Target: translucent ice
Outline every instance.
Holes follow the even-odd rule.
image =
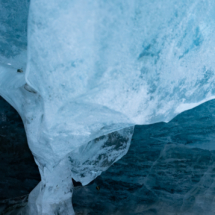
[[[168,121],[181,111],[194,106],[203,101],[211,98],[214,94],[213,84],[214,80],[214,54],[213,49],[215,41],[213,39],[215,14],[213,8],[215,3],[211,1],[171,1],[167,0],[157,1],[128,0],[104,1],[78,0],[61,2],[57,0],[45,3],[41,1],[32,1],[29,22],[29,44],[28,67],[26,79],[30,85],[38,91],[43,98],[51,104],[54,101],[58,100],[59,104],[69,101],[77,100],[89,104],[94,104],[109,108],[113,112],[121,113],[133,123],[152,123],[158,121]],[[59,108],[54,105],[54,110]]]
[[[30,214],[71,214],[73,211],[70,199],[72,195],[72,177],[84,184],[88,183],[115,161],[122,157],[128,150],[134,124],[148,124],[160,121],[168,121],[181,112],[213,98],[215,93],[214,86],[214,69],[215,23],[214,1],[195,1],[157,0],[153,1],[141,0],[112,0],[108,1],[78,0],[46,0],[32,0],[30,5],[28,25],[28,48],[27,61],[25,55],[25,46],[18,43],[16,32],[20,32],[20,41],[25,41],[24,24],[16,25],[17,30],[10,29],[9,25],[10,19],[6,19],[1,24],[1,31],[5,30],[10,35],[4,34],[0,39],[0,44],[6,44],[1,52],[0,76],[1,80],[1,95],[16,108],[22,117],[25,127],[29,145],[41,172],[42,181],[29,196],[29,208]],[[17,4],[0,2],[0,10],[8,14]],[[27,16],[26,10],[21,13],[18,9],[24,21]],[[22,67],[23,73],[15,72]],[[19,7],[26,2],[21,0]],[[15,46],[13,50],[8,44]]]

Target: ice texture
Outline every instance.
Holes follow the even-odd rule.
[[[0,2],[0,10],[4,12],[0,30],[9,34],[2,34],[0,41],[3,48],[0,53],[0,77],[1,81],[0,90],[1,95],[18,110],[24,123],[29,146],[41,173],[41,182],[31,193],[29,199],[29,214],[73,214],[71,200],[72,194],[72,177],[81,182],[87,184],[127,152],[130,142],[134,124],[148,124],[161,121],[168,121],[178,114],[214,97],[214,48],[215,43],[214,34],[215,13],[213,9],[215,5],[215,1],[196,1],[156,0],[152,1],[140,0],[112,0],[108,1],[78,0],[46,0],[32,0],[30,5],[28,23],[28,41],[25,40],[26,36],[25,26],[27,18],[28,1],[13,1],[13,3]],[[19,25],[10,25],[10,21]],[[110,138],[110,133],[117,138]],[[28,44],[26,58],[26,44]]]
[[[81,147],[78,152],[71,152],[69,155],[69,159],[72,165],[72,177],[77,181],[81,181],[83,186],[87,184],[94,179],[104,171],[108,169],[113,163],[126,154],[128,150],[130,145],[130,141],[133,134],[133,126],[117,131],[113,132],[107,135],[104,135],[89,142]]]
[[[215,44],[214,36],[214,22],[215,14],[213,8],[215,3],[211,1],[198,1],[194,0],[186,1],[166,0],[158,1],[134,0],[136,1],[124,0],[107,1],[77,0],[71,1],[67,0],[63,3],[58,0],[44,2],[38,0],[31,2],[29,22],[28,51],[28,68],[26,74],[26,80],[52,107],[52,112],[59,108],[52,101],[58,101],[59,105],[66,102],[78,101],[87,105],[91,104],[107,108],[114,113],[120,113],[131,122],[137,124],[153,123],[159,121],[168,121],[181,111],[192,107],[203,101],[214,97],[214,53],[213,48]]]
[[[215,189],[215,162],[215,145],[214,141],[215,121],[215,100],[211,100],[193,109],[180,114],[168,123],[157,123],[150,125],[135,126],[134,134],[132,140],[130,148],[127,154],[103,173],[89,185],[84,187],[75,189],[73,198],[74,208],[76,213],[110,215],[203,215],[201,214],[213,215],[215,210],[214,187]],[[96,186],[100,186],[100,191],[96,190]]]
[[[124,215],[199,215],[205,214],[210,215],[214,215],[215,205],[214,192],[215,180],[214,176],[215,172],[214,129],[215,131],[215,100],[211,100],[191,110],[186,111],[176,117],[168,123],[157,123],[150,125],[135,126],[131,144],[128,153],[121,159],[104,172],[89,184],[85,186],[76,185],[74,188],[73,199],[75,214]],[[0,135],[2,147],[2,140],[7,139],[7,144],[3,145],[5,148],[0,150],[1,163],[0,168],[2,173],[7,169],[11,169],[5,174],[0,174],[0,199],[4,194],[8,198],[5,202],[0,200],[0,214],[2,209],[4,215],[18,214],[14,212],[27,203],[25,196],[17,198],[10,198],[25,194],[29,194],[26,188],[33,189],[35,182],[29,184],[29,181],[23,181],[23,177],[40,181],[34,174],[38,171],[32,161],[26,162],[26,158],[30,156],[30,152],[26,149],[23,155],[23,147],[27,147],[24,136],[19,133],[25,132],[20,127],[17,118],[16,113],[10,108],[0,100],[0,113],[4,112],[7,120],[2,123],[5,127],[0,133],[3,134],[8,130],[8,134],[4,139]],[[20,140],[14,149],[14,134]],[[13,187],[8,193],[8,186]],[[1,206],[6,207],[4,211]],[[27,172],[25,168],[30,168]],[[98,185],[100,189],[95,189]],[[14,122],[16,125],[14,129]]]

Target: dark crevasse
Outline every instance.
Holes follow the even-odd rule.
[[[0,96],[0,213],[2,208],[4,208],[4,200],[2,204],[2,200],[8,199],[12,199],[16,197],[24,196],[30,193],[31,190],[37,185],[40,180],[40,175],[37,166],[34,161],[34,159],[28,147],[24,127],[22,121],[20,117],[16,111],[4,100]]]
[[[215,209],[214,203],[215,189],[215,150],[215,145],[214,141],[215,133],[215,99],[177,116],[170,123],[159,123],[150,125],[136,126],[129,152],[120,160],[112,166],[105,172],[91,183],[84,187],[77,185],[74,190],[73,203],[76,214],[82,215],[86,214],[90,215],[101,214],[140,214],[149,215],[156,214],[160,215],[167,214],[212,214]],[[15,111],[2,98],[0,101],[0,158],[1,162],[0,187],[1,210],[12,210],[17,203],[20,207],[20,202],[26,201],[26,198],[19,196],[26,196],[36,185],[40,179],[39,172],[27,145],[25,134],[21,119]],[[3,201],[3,199],[12,199],[19,197],[13,201]]]

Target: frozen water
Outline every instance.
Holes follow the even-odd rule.
[[[215,118],[214,114],[215,106],[215,99],[179,115],[168,123],[159,123],[148,125],[136,126],[129,151],[126,155],[98,177],[92,182],[86,186],[77,186],[74,188],[73,203],[76,214],[127,215],[147,214],[162,215],[203,215],[201,214],[213,215],[215,207],[214,200],[215,170],[214,166],[215,150],[210,151],[206,149],[188,148],[198,143],[198,145],[206,148],[214,137],[215,123]],[[3,173],[6,168],[12,170],[5,174],[0,174],[0,181],[0,198],[4,194],[9,197],[25,194],[27,194],[26,185],[31,189],[36,185],[23,183],[23,179],[18,182],[17,179],[32,177],[38,181],[32,171],[37,171],[31,161],[23,162],[23,157],[29,157],[29,151],[25,150],[25,155],[23,155],[23,148],[26,141],[19,141],[15,150],[12,144],[4,145],[5,150],[0,150],[0,157],[5,159],[0,167]],[[11,122],[11,118],[15,113],[11,116],[12,111],[8,111],[8,108],[1,106],[0,111],[7,110],[6,115],[7,121],[2,124],[16,131],[10,130],[5,138],[10,138],[10,142],[13,143],[13,136],[23,139],[23,135],[20,135],[21,128],[13,127],[15,120]],[[15,210],[26,203],[26,198],[20,198],[13,198],[6,201],[0,201],[0,214],[1,212],[1,206],[7,207],[5,211]],[[20,174],[21,169],[25,169],[30,168],[27,172]],[[8,191],[7,186],[12,186],[13,188]],[[8,130],[5,128],[1,133]],[[98,185],[100,189],[95,189]],[[16,156],[10,156],[14,153]],[[25,189],[25,193],[21,192]]]
[[[112,133],[107,135],[104,135],[89,142],[88,144],[81,147],[78,152],[72,152],[69,154],[69,158],[72,164],[72,177],[77,181],[81,181],[84,186],[94,179],[104,171],[108,169],[113,163],[127,153],[130,145],[130,141],[133,134],[133,127],[129,127]]]
[[[42,96],[44,100],[51,105],[54,112],[59,107],[52,104],[56,101],[64,106],[65,101],[76,101],[99,105],[108,108],[115,113],[120,113],[136,124],[153,123],[159,121],[168,121],[180,112],[195,106],[214,97],[214,92],[214,54],[213,49],[215,41],[213,37],[214,33],[214,21],[215,15],[213,9],[215,3],[211,1],[171,1],[167,0],[157,1],[136,0],[131,2],[130,0],[102,1],[79,0],[59,2],[57,0],[45,3],[41,0],[31,2],[29,25],[28,67],[26,75],[27,82]]]
[[[54,213],[71,214],[73,210],[70,200],[72,193],[72,184],[71,177],[75,178],[84,184],[88,183],[127,152],[132,134],[132,125],[137,124],[148,124],[160,121],[168,121],[180,112],[193,107],[203,102],[214,98],[214,38],[215,2],[211,0],[207,1],[171,1],[121,0],[107,1],[77,0],[53,1],[32,0],[30,5],[28,25],[28,52],[26,61],[26,26],[28,1],[23,1],[19,4],[14,0],[13,4],[0,1],[0,11],[4,12],[1,26],[2,35],[0,39],[0,43],[3,47],[0,53],[1,57],[0,74],[1,81],[0,90],[2,96],[15,107],[20,114],[24,123],[29,146],[39,167],[42,181],[31,194],[29,200],[30,211],[41,214],[50,214]],[[115,140],[110,139],[108,134],[115,132]],[[11,27],[10,22],[19,23],[15,28]],[[15,72],[22,67],[23,73]],[[16,20],[17,15],[22,18]],[[116,148],[113,141],[117,141]]]
[[[215,99],[193,109],[185,112],[176,117],[168,123],[158,123],[150,125],[136,126],[129,151],[125,156],[106,171],[91,184],[85,187],[79,189],[75,189],[73,201],[76,213],[98,214],[105,215],[111,214],[116,215],[143,215],[200,215],[204,214],[213,215],[215,208],[214,200],[215,172],[215,150],[207,150],[208,145],[211,145],[211,139],[214,137],[215,123],[214,119]],[[193,148],[197,142],[201,148]],[[100,186],[99,193],[96,189],[96,186]]]
[[[4,64],[12,68],[21,68],[25,69],[26,65],[26,61],[27,55],[26,57],[27,41],[27,22],[29,6],[29,0],[12,0],[8,1],[2,0],[0,2],[0,65]]]

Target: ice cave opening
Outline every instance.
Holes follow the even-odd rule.
[[[215,120],[215,100],[211,100],[193,109],[181,113],[168,123],[159,123],[141,126],[136,126],[129,151],[125,156],[104,172],[88,185],[82,186],[77,183],[74,189],[74,194],[72,199],[74,208],[76,214],[100,214],[104,215],[117,214],[125,215],[126,214],[151,214],[164,215],[175,214],[190,214],[201,215],[205,213],[212,215],[215,209],[214,195],[215,183],[215,146],[214,142]],[[0,153],[1,157],[0,204],[0,214],[5,215],[18,214],[18,210],[27,204],[27,196],[40,180],[38,169],[28,148],[23,125],[20,118],[13,108],[1,98],[0,103],[1,122],[0,120],[1,130]]]

